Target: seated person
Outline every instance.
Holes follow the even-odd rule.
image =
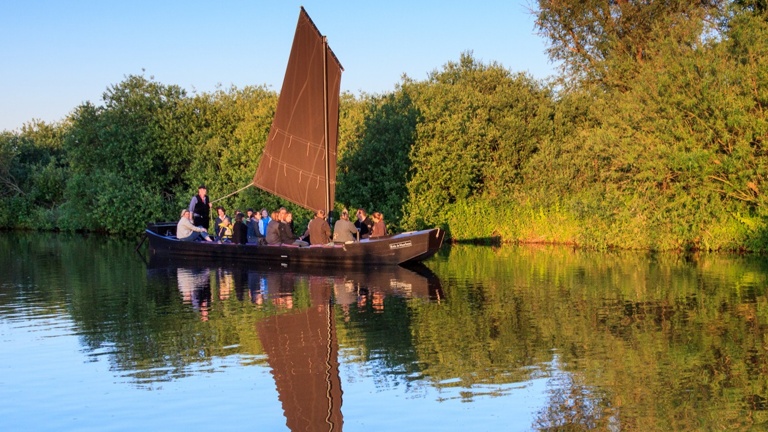
[[[181,241],[194,241],[199,239],[203,239],[210,242],[213,241],[208,235],[207,229],[200,227],[194,225],[192,221],[192,214],[187,208],[181,211],[181,218],[177,224],[176,236]]]
[[[266,237],[266,229],[269,223],[273,218],[274,217],[271,217],[266,208],[263,208],[260,213],[261,215],[261,219],[259,223],[259,228],[260,234],[264,237]]]
[[[372,219],[374,223],[370,237],[371,238],[381,237],[386,236],[386,227],[383,214],[379,212],[373,212]]]
[[[220,206],[216,208],[218,216],[215,220],[214,227],[215,234],[217,239],[221,241],[225,241],[229,242],[232,238],[232,226],[230,218],[226,215],[225,210],[223,207]]]
[[[280,242],[283,244],[290,244],[298,246],[306,246],[310,245],[306,242],[298,239],[291,229],[292,223],[292,213],[287,211],[284,215],[283,220],[279,224],[279,230]]]
[[[236,244],[246,244],[248,241],[247,233],[248,227],[244,221],[244,215],[241,213],[237,213],[235,219],[234,225],[232,229],[233,233],[232,241]]]
[[[265,236],[267,244],[272,245],[277,245],[281,243],[280,232],[280,226],[279,215],[277,211],[271,213],[270,220],[267,225],[266,232]]]
[[[343,209],[341,213],[341,218],[334,224],[333,240],[334,242],[343,243],[352,242],[356,240],[358,233],[358,231],[354,224],[349,219],[349,214],[347,209]]]
[[[318,210],[316,213],[314,218],[309,222],[308,227],[303,237],[304,237],[305,241],[308,236],[309,238],[309,243],[312,245],[327,245],[331,243],[330,234],[331,236],[330,227],[325,218],[325,210]]]
[[[370,217],[367,216],[366,212],[363,208],[359,208],[357,212],[357,219],[354,224],[358,230],[360,235],[358,236],[361,238],[368,238],[372,231],[373,226],[373,222]]]
[[[264,237],[261,233],[259,227],[261,223],[261,219],[262,217],[260,212],[255,212],[251,207],[247,211],[247,216],[245,220],[247,227],[247,236],[248,242],[257,242],[259,237]]]

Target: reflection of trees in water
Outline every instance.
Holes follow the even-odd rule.
[[[422,304],[411,310],[413,339],[423,373],[429,379],[430,385],[442,391],[441,398],[459,398],[468,402],[478,397],[507,395],[514,384],[527,381],[542,374],[545,363],[551,360],[551,342],[541,330],[536,321],[536,316],[523,296],[515,289],[499,281],[477,279],[463,280],[449,278],[444,284],[447,301],[440,304]]]
[[[347,278],[339,278],[335,280],[334,288],[337,312],[337,325],[340,344],[343,348],[341,353],[350,374],[371,377],[377,388],[389,388],[399,386],[411,392],[423,387],[422,367],[413,344],[411,315],[413,310],[442,296],[438,289],[428,286],[430,282],[423,278],[409,279],[389,277],[370,278],[366,283]]]
[[[576,406],[583,412],[570,423],[589,424],[619,417],[622,430],[691,430],[721,427],[745,430],[768,425],[768,262],[762,257],[723,258],[717,255],[702,255],[690,261],[672,257],[635,254],[591,253],[549,248],[456,248],[428,264],[441,276],[445,296],[440,303],[408,299],[403,294],[387,295],[374,303],[375,287],[390,287],[390,282],[362,285],[349,278],[333,278],[336,293],[335,316],[343,356],[380,385],[431,386],[469,401],[510,384],[542,376],[556,351],[563,371],[572,377],[550,382],[553,389],[561,384],[559,394],[551,394],[551,409],[539,415],[551,427]],[[254,329],[254,323],[272,314],[288,312],[270,300],[290,294],[294,310],[308,306],[308,278],[231,269],[229,297],[221,300],[218,276],[211,275],[209,321],[204,323],[191,298],[185,305],[178,269],[150,268],[137,259],[130,244],[78,237],[66,245],[40,233],[23,241],[0,243],[0,267],[10,269],[0,276],[4,284],[21,287],[0,297],[0,305],[33,305],[26,313],[68,313],[85,350],[94,358],[107,359],[114,370],[143,386],[212,368],[212,358],[238,354],[244,364],[264,364],[263,350]],[[417,292],[417,286],[405,284],[403,289]]]
[[[178,304],[173,306],[175,314],[149,316],[148,325],[140,327],[144,335],[135,334],[131,336],[140,339],[115,352],[115,368],[127,371],[137,382],[146,384],[185,376],[209,368],[215,358],[238,354],[242,359],[241,364],[265,364],[264,350],[253,324],[275,315],[302,313],[313,306],[312,293],[320,287],[328,287],[335,292],[336,301],[331,307],[340,312],[334,320],[344,321],[347,309],[346,320],[364,320],[373,315],[389,315],[383,322],[392,324],[385,327],[374,325],[366,330],[370,337],[357,335],[347,341],[352,349],[364,352],[375,352],[378,359],[385,359],[391,367],[379,373],[383,376],[400,368],[398,361],[413,362],[412,347],[407,337],[408,320],[401,317],[407,310],[404,299],[392,300],[390,296],[394,297],[428,292],[427,288],[418,288],[414,282],[388,278],[368,283],[343,275],[314,275],[283,271],[261,271],[235,267],[159,267],[148,270],[147,284],[161,291],[177,286]],[[391,342],[381,341],[381,335],[388,335],[396,346],[388,347]],[[395,328],[397,332],[393,335],[387,332]],[[364,347],[371,342],[372,348]]]
[[[527,378],[524,374],[550,362],[555,351],[565,375],[550,382],[550,407],[538,414],[539,427],[559,430],[606,429],[620,425],[621,430],[693,430],[727,428],[746,430],[768,424],[768,412],[763,409],[768,387],[768,270],[762,260],[699,256],[691,261],[674,256],[592,253],[549,248],[504,248],[494,252],[481,248],[456,247],[447,261],[437,261],[434,266],[443,279],[447,300],[441,309],[422,308],[413,314],[414,344],[425,367],[424,373],[436,382],[462,388],[470,398],[485,384]]]
[[[272,315],[309,307],[309,275],[282,271],[254,271],[248,268],[229,267],[146,265],[134,251],[135,242],[116,241],[100,236],[73,236],[34,233],[27,235],[11,235],[0,238],[0,262],[7,271],[0,275],[4,282],[33,287],[24,291],[24,301],[42,304],[36,310],[49,312],[56,310],[71,315],[84,348],[94,359],[107,360],[114,371],[140,385],[150,386],[157,382],[174,379],[212,368],[213,358],[239,355],[243,364],[264,364],[264,352],[254,328],[255,322]],[[347,305],[354,311],[347,319],[367,318],[374,315],[391,330],[397,330],[389,338],[395,344],[390,351],[380,335],[389,336],[374,326],[366,327],[369,336],[347,338],[351,350],[375,354],[375,358],[384,359],[392,372],[398,370],[398,361],[413,361],[413,350],[408,337],[405,299],[393,300],[388,296],[423,296],[427,292],[426,283],[384,274],[363,271],[352,275],[343,272],[320,277],[339,285],[352,287],[352,302],[340,301],[333,306],[339,312]],[[12,296],[0,296],[0,304],[14,301]],[[343,321],[344,313],[338,313],[336,320]],[[370,341],[371,348],[363,346]]]
[[[346,319],[364,319],[376,315],[376,322],[366,328],[368,335],[346,338],[350,350],[374,354],[374,358],[385,359],[389,371],[399,371],[398,361],[413,362],[413,350],[408,337],[405,298],[391,300],[389,296],[428,295],[427,284],[405,278],[372,272],[347,273],[314,276],[286,271],[263,271],[234,267],[146,265],[133,250],[134,243],[106,241],[97,235],[91,238],[56,236],[35,233],[19,241],[3,238],[0,260],[11,273],[0,275],[6,281],[32,286],[24,294],[25,300],[48,304],[39,311],[61,310],[72,316],[85,351],[95,359],[109,361],[112,370],[136,384],[146,386],[212,369],[215,359],[238,355],[240,364],[265,364],[264,352],[253,324],[266,317],[310,307],[311,276],[352,290],[341,294],[333,309],[340,312],[347,306],[353,311]],[[46,279],[55,278],[56,290],[52,289]],[[0,303],[13,301],[12,296],[0,297]],[[392,340],[393,346],[390,350],[382,337]],[[337,313],[336,320],[344,321],[343,313]],[[383,329],[375,328],[378,321],[386,325]],[[30,257],[23,254],[28,251],[35,251]],[[344,295],[352,296],[350,301],[343,300]],[[391,335],[384,329],[396,331]]]
[[[595,430],[617,432],[622,430],[621,425],[613,409],[609,408],[609,403],[599,391],[582,383],[580,378],[570,373],[560,371],[556,371],[549,381],[547,406],[538,412],[534,421],[533,428],[544,431],[591,431]],[[552,363],[557,365],[557,359]]]

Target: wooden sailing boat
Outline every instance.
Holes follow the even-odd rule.
[[[266,146],[253,181],[255,186],[281,197],[309,210],[332,210],[335,198],[340,79],[343,68],[326,41],[302,7],[300,14],[286,72],[277,107]],[[378,239],[366,239],[355,243],[324,247],[301,248],[289,245],[270,246],[222,244],[214,244],[203,242],[182,242],[175,238],[175,224],[151,224],[146,231],[152,253],[183,256],[208,257],[300,264],[315,264],[337,266],[351,266],[364,264],[385,265],[424,260],[437,252],[443,243],[444,231],[435,229],[404,233]]]

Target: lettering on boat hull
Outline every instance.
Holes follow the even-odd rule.
[[[405,248],[413,246],[411,240],[405,240],[407,241],[403,241],[389,244],[389,248],[392,250]]]

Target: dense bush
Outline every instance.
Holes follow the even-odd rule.
[[[416,128],[419,121],[419,112],[408,95],[402,92],[398,92],[381,97],[369,97],[357,110],[363,111],[361,123],[355,125],[357,131],[345,145],[338,166],[337,187],[337,200],[342,207],[346,205],[352,212],[360,206],[369,212],[378,211],[383,213],[390,229],[396,229],[402,216],[403,206],[407,196],[407,184],[410,179],[412,171],[411,161],[409,153],[415,138]]]
[[[552,127],[552,97],[548,90],[525,74],[513,74],[496,64],[484,65],[476,61],[468,54],[464,54],[458,63],[448,63],[442,71],[434,72],[426,82],[405,82],[400,90],[410,95],[421,115],[410,155],[413,165],[405,211],[404,227],[417,228],[427,225],[441,225],[450,229],[444,218],[454,205],[464,206],[467,201],[504,202],[522,181],[522,169],[537,150],[540,141],[549,137]],[[480,218],[477,223],[490,223],[486,218]],[[464,229],[453,233],[462,238]]]

